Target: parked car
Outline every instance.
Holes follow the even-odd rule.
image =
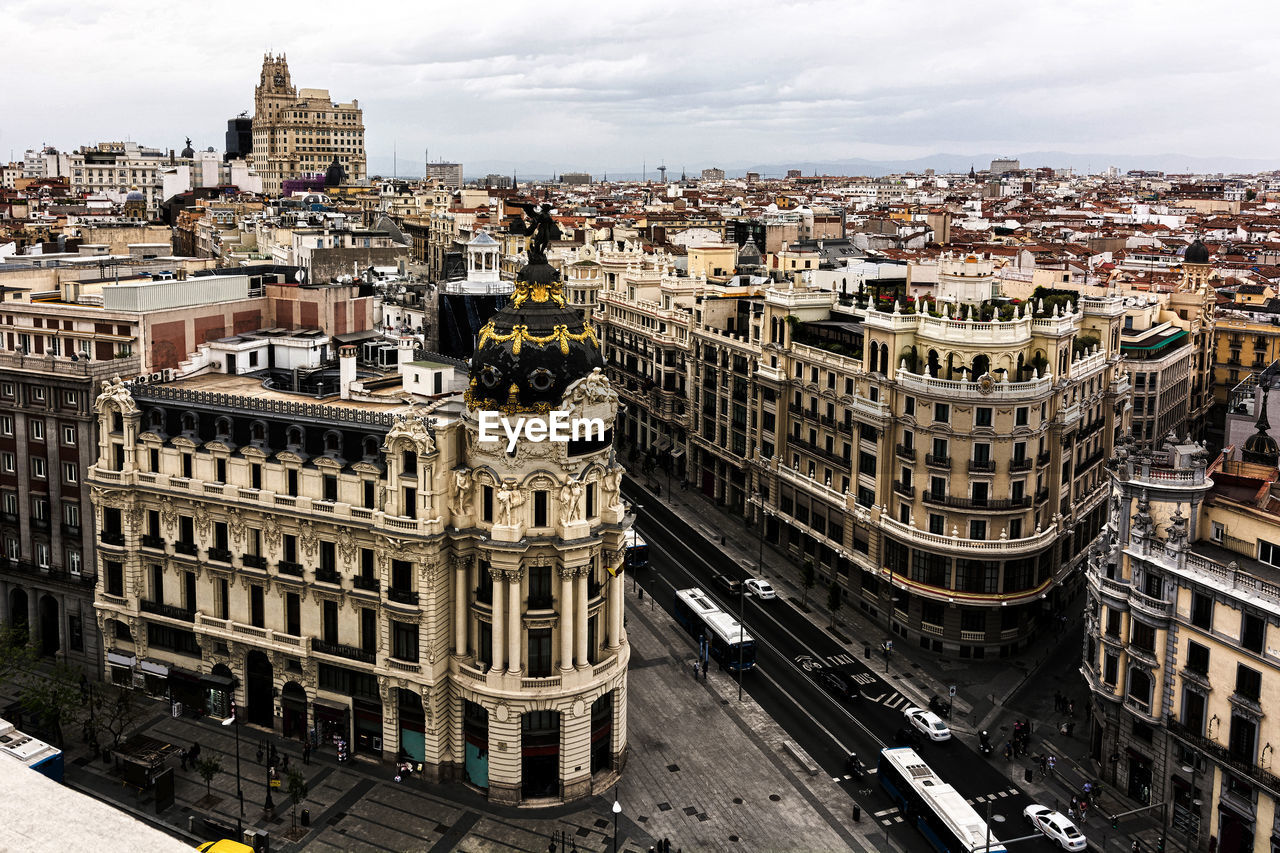
[[[915,748],[922,746],[922,739],[919,732],[909,726],[898,729],[895,733],[894,738],[895,744],[902,746],[909,746]]]
[[[935,712],[912,706],[904,709],[904,714],[911,725],[922,734],[934,742],[943,742],[951,739],[951,733],[948,727]]]
[[[747,593],[755,596],[761,600],[770,600],[777,597],[776,592],[767,581],[755,578],[748,578],[745,582]]]
[[[816,672],[815,679],[822,688],[833,695],[843,698],[855,699],[860,697],[860,692],[856,683],[846,673],[827,669],[823,669]]]
[[[721,589],[730,595],[736,596],[741,594],[743,585],[742,581],[732,578],[728,575],[718,574],[715,578],[716,583],[721,587]]]
[[[1042,805],[1032,804],[1025,808],[1023,814],[1026,819],[1041,832],[1065,851],[1084,851],[1087,846],[1087,839],[1070,820],[1060,813]]]

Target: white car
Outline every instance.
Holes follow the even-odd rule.
[[[1035,827],[1065,851],[1084,851],[1087,846],[1087,839],[1070,820],[1060,813],[1041,805],[1031,804],[1024,809],[1024,817]]]
[[[760,579],[750,578],[745,581],[745,585],[748,593],[753,595],[762,600],[776,599],[777,595],[775,591],[767,581]]]
[[[935,742],[942,742],[951,739],[951,733],[948,726],[944,723],[938,715],[931,711],[917,707],[912,706],[904,709],[904,713],[911,725],[931,740]]]

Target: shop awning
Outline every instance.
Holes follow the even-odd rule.
[[[167,677],[170,671],[168,666],[162,663],[143,659],[138,667],[145,673],[162,677]]]
[[[313,701],[315,705],[343,712],[349,712],[350,706],[347,704],[337,700],[328,699],[324,697],[317,696]]]
[[[137,664],[137,660],[136,655],[127,655],[113,651],[108,651],[107,660],[109,664],[117,666],[132,667]]]

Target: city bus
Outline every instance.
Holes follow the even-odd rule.
[[[881,785],[899,807],[906,822],[915,826],[938,853],[1007,853],[1005,846],[989,834],[989,827],[964,797],[951,786],[943,782],[912,748],[884,748],[880,754],[877,775]]]
[[[633,527],[627,534],[624,564],[627,570],[647,568],[649,562],[648,547],[645,541]]]
[[[731,671],[750,670],[755,667],[756,659],[754,639],[734,617],[720,609],[700,588],[691,588],[676,591],[674,609],[676,619],[694,639],[705,638],[710,642],[709,655],[723,668]]]

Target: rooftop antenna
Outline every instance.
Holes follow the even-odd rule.
[[[642,182],[647,182],[647,162],[642,160]]]
[[[396,143],[393,139],[393,169],[392,178],[395,179],[398,167],[397,164],[397,158]]]
[[[666,182],[665,174],[667,169],[667,168],[665,164],[658,166],[658,170],[661,175],[661,181],[664,185]]]

